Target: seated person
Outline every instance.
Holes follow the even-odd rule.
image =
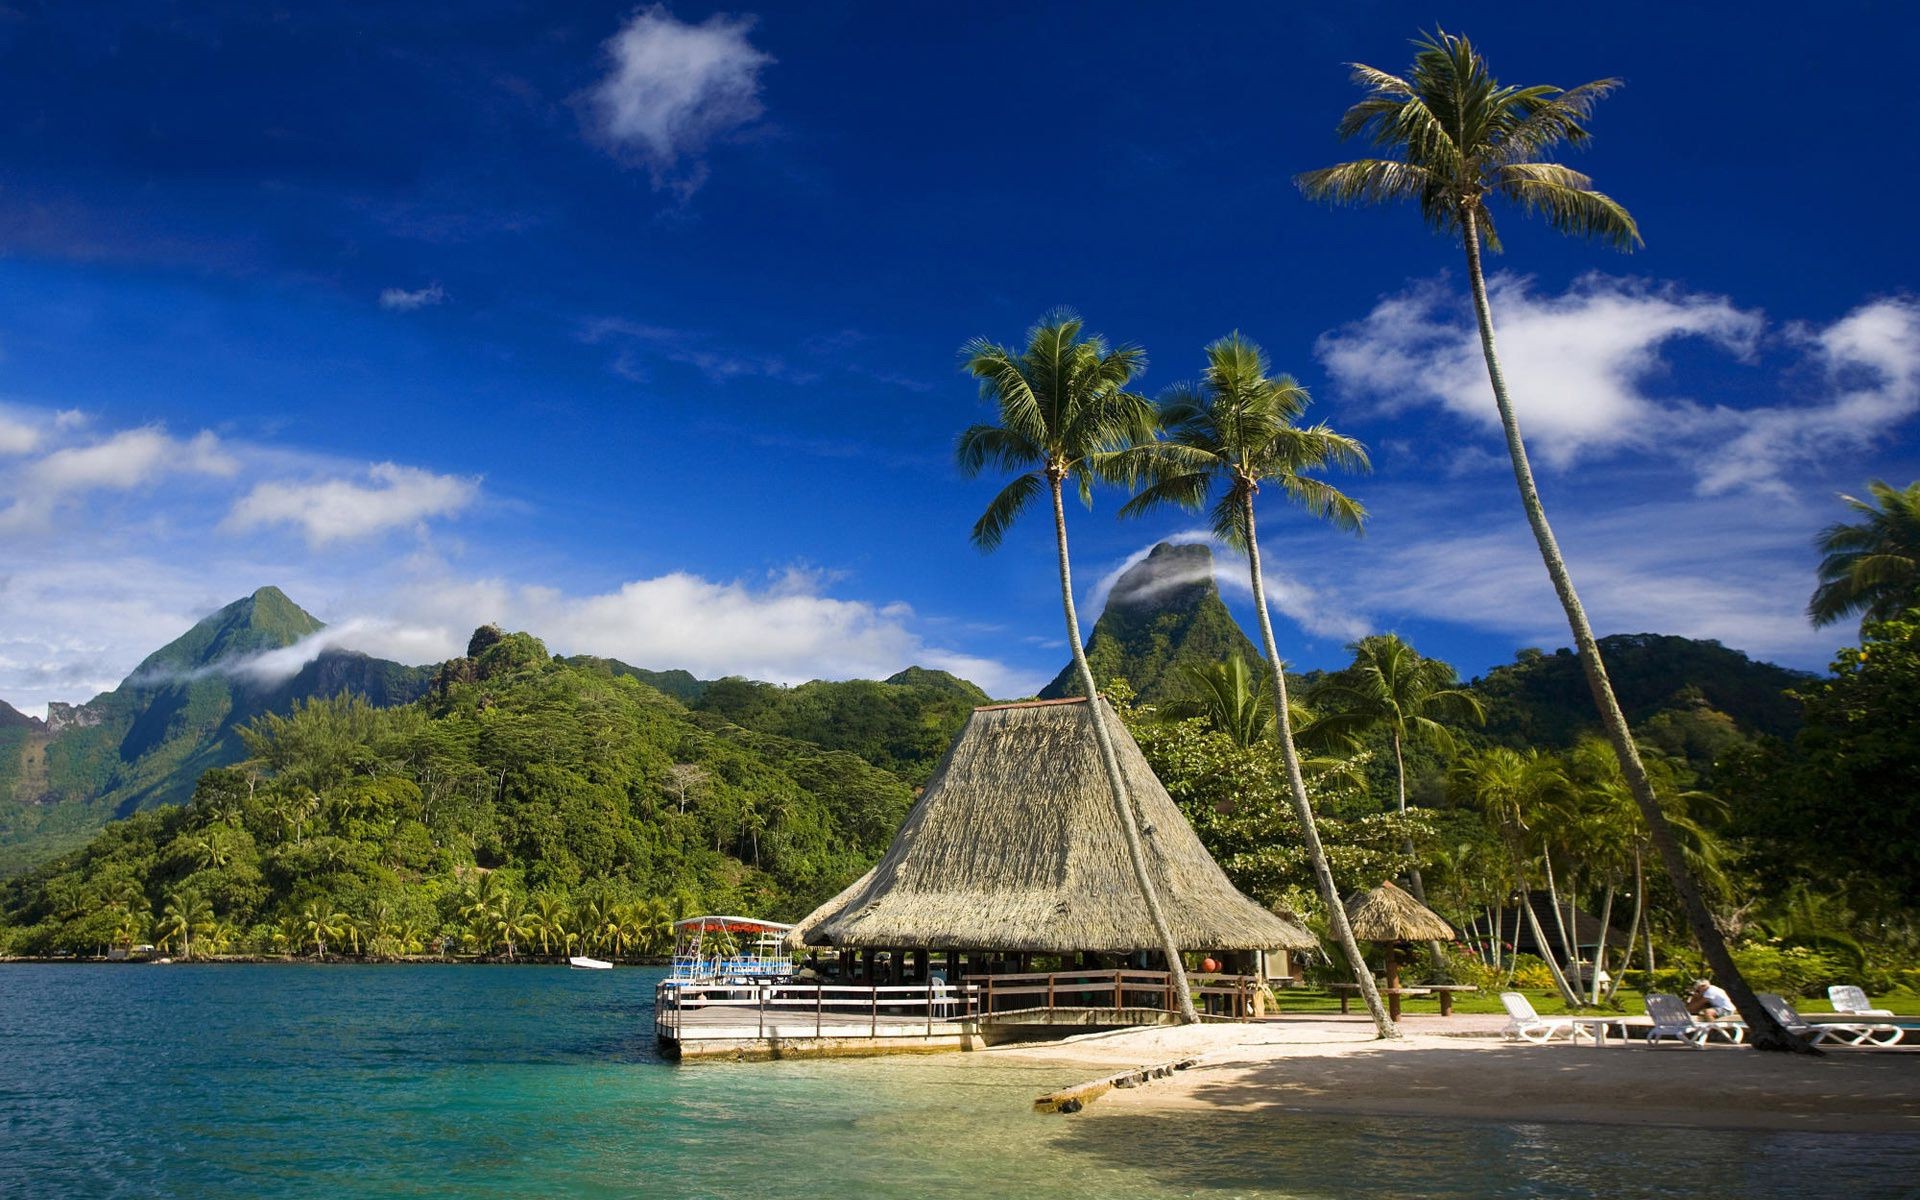
[[[1696,1016],[1709,1021],[1730,1019],[1736,1016],[1735,1008],[1727,992],[1703,978],[1695,981],[1686,1001],[1687,1010]]]

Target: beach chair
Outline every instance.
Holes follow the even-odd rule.
[[[1897,1025],[1882,1023],[1809,1023],[1782,995],[1771,993],[1756,993],[1760,1003],[1788,1032],[1804,1038],[1814,1045],[1830,1042],[1851,1046],[1870,1046],[1889,1047],[1899,1044],[1903,1036],[1903,1029]]]
[[[1894,1015],[1891,1011],[1872,1007],[1870,999],[1863,989],[1855,985],[1834,985],[1827,988],[1831,1005],[1836,1013],[1864,1016],[1887,1017]]]
[[[1646,1039],[1649,1044],[1669,1039],[1703,1049],[1711,1036],[1718,1034],[1737,1044],[1744,1039],[1744,1026],[1737,1022],[1703,1022],[1695,1019],[1678,995],[1659,993],[1648,993],[1645,998],[1646,1012],[1653,1022]]]
[[[1594,1037],[1597,1043],[1604,1038],[1606,1028],[1618,1024],[1615,1018],[1545,1017],[1538,1014],[1524,994],[1510,991],[1501,993],[1501,1000],[1510,1020],[1502,1031],[1504,1037],[1526,1041],[1535,1044],[1545,1044],[1563,1031],[1572,1041],[1583,1031]]]

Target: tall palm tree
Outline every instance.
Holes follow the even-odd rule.
[[[492,912],[491,932],[498,942],[504,944],[508,961],[513,961],[516,951],[516,941],[525,942],[532,937],[537,926],[537,916],[529,911],[522,896],[514,892],[507,892]]]
[[[1019,472],[996,496],[972,529],[972,540],[983,552],[996,549],[1017,517],[1044,493],[1051,500],[1062,602],[1069,642],[1134,877],[1172,977],[1172,989],[1184,1021],[1198,1023],[1181,955],[1149,871],[1136,811],[1127,793],[1097,687],[1086,657],[1074,602],[1063,493],[1069,481],[1089,507],[1095,478],[1112,479],[1120,452],[1154,437],[1155,417],[1152,403],[1127,387],[1146,365],[1145,351],[1133,345],[1111,348],[1099,337],[1082,337],[1083,322],[1065,311],[1052,313],[1030,331],[1024,352],[976,338],[963,349],[967,370],[980,381],[982,396],[995,404],[1000,423],[972,425],[959,436],[955,453],[960,470],[971,478],[989,466]]]
[[[1325,678],[1312,694],[1314,702],[1323,709],[1322,723],[1352,732],[1384,727],[1390,735],[1395,760],[1397,811],[1406,815],[1406,773],[1403,748],[1408,742],[1423,742],[1446,754],[1452,754],[1456,744],[1443,720],[1484,721],[1484,708],[1472,693],[1458,687],[1454,668],[1441,660],[1422,657],[1394,633],[1366,637],[1348,646],[1355,656],[1350,668]],[[1426,904],[1424,885],[1417,863],[1407,873],[1412,892],[1421,903]],[[1409,836],[1403,846],[1411,862],[1415,851]]]
[[[565,901],[552,893],[542,892],[533,899],[533,928],[540,939],[542,954],[549,953],[556,944],[564,954],[568,940],[570,916]]]
[[[1868,621],[1888,620],[1920,604],[1920,480],[1899,491],[1880,480],[1871,480],[1868,501],[1845,495],[1839,497],[1863,519],[1857,523],[1836,523],[1823,530],[1815,544],[1824,556],[1819,569],[1820,583],[1807,608],[1814,625],[1823,627],[1857,611]]]
[[[1555,230],[1629,250],[1641,241],[1635,221],[1623,206],[1594,188],[1590,177],[1549,159],[1556,145],[1583,145],[1589,136],[1584,124],[1596,103],[1621,83],[1603,78],[1568,90],[1547,86],[1502,87],[1468,38],[1438,31],[1421,40],[1407,79],[1354,63],[1354,80],[1370,94],[1346,113],[1339,126],[1341,137],[1366,137],[1385,154],[1303,174],[1298,181],[1308,196],[1346,204],[1412,199],[1433,228],[1461,238],[1485,362],[1524,510],[1566,616],[1603,725],[1704,955],[1763,1049],[1808,1051],[1811,1046],[1789,1033],[1764,1009],[1738,970],[1669,827],[1609,680],[1599,648],[1542,505],[1496,349],[1481,257],[1482,241],[1499,250],[1488,202],[1496,196],[1544,217]]]
[[[1316,826],[1295,740],[1285,677],[1266,603],[1254,501],[1263,484],[1270,484],[1289,499],[1337,527],[1358,530],[1366,514],[1363,506],[1307,472],[1332,466],[1363,468],[1369,464],[1362,444],[1323,425],[1302,428],[1297,423],[1309,403],[1308,393],[1289,376],[1270,376],[1267,358],[1257,345],[1236,332],[1207,346],[1208,365],[1201,382],[1172,388],[1160,404],[1167,440],[1133,451],[1128,462],[1147,483],[1121,512],[1129,516],[1166,504],[1198,509],[1219,486],[1220,495],[1211,511],[1211,527],[1225,543],[1247,554],[1254,602],[1270,679],[1278,744],[1295,813],[1334,937],[1345,955],[1382,1039],[1399,1036],[1355,941]]]

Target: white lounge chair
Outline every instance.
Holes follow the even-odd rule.
[[[1827,990],[1834,1012],[1852,1015],[1882,1017],[1895,1016],[1891,1011],[1872,1007],[1870,999],[1863,989],[1855,985],[1833,985]]]
[[[1771,993],[1757,993],[1757,997],[1763,1006],[1788,1032],[1804,1038],[1816,1045],[1830,1041],[1850,1046],[1868,1046],[1891,1047],[1899,1044],[1903,1036],[1903,1029],[1897,1025],[1882,1023],[1809,1023],[1782,995]]]
[[[1524,994],[1511,991],[1501,993],[1501,1001],[1510,1019],[1503,1029],[1503,1036],[1542,1045],[1564,1032],[1571,1041],[1584,1031],[1598,1043],[1604,1040],[1606,1028],[1620,1024],[1617,1018],[1600,1018],[1560,1016],[1544,1017],[1538,1014]]]
[[[1744,1040],[1744,1025],[1737,1022],[1703,1022],[1695,1019],[1678,995],[1649,992],[1645,997],[1645,1008],[1653,1023],[1646,1040],[1650,1044],[1670,1038],[1703,1049],[1710,1037],[1717,1033],[1737,1044]]]

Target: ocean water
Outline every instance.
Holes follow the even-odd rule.
[[[1032,1097],[1090,1074],[1084,1069],[982,1055],[678,1066],[658,1059],[651,1038],[652,971],[575,972],[553,967],[74,966],[0,966],[0,1197],[552,1197],[962,1197],[984,1200],[1057,1194],[1096,1197],[1667,1197],[1920,1196],[1920,1138],[1684,1131],[1293,1116],[1034,1115]]]

